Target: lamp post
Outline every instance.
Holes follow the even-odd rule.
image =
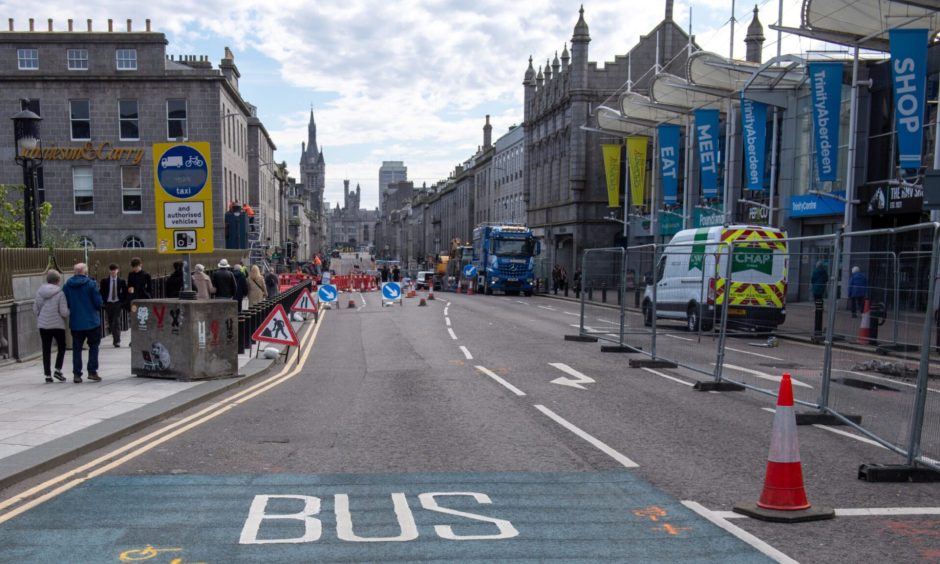
[[[24,212],[25,246],[29,248],[39,247],[41,243],[41,225],[35,191],[35,178],[36,172],[42,164],[42,152],[39,122],[43,119],[33,112],[25,109],[11,117],[14,124],[15,154],[15,162],[23,167],[24,185]]]

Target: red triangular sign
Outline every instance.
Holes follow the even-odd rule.
[[[298,341],[287,314],[282,305],[278,304],[271,312],[260,326],[256,330],[252,336],[252,340],[257,341],[261,341],[292,346],[298,346]]]
[[[310,313],[318,313],[317,304],[308,289],[304,287],[291,307],[291,311],[294,311]]]

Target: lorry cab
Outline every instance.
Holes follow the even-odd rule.
[[[654,290],[657,318],[685,320],[688,331],[710,330],[721,321],[726,305],[729,324],[760,331],[773,330],[785,321],[785,298],[787,286],[788,262],[786,234],[777,229],[763,226],[732,225],[683,230],[676,234],[663,250],[654,270],[654,278],[645,289],[642,307],[645,326],[652,325]]]

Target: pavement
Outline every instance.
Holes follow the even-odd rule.
[[[86,379],[80,384],[73,383],[71,377],[71,350],[67,351],[64,364],[65,382],[45,383],[41,357],[25,362],[0,366],[0,490],[38,473],[73,459],[235,387],[244,385],[264,375],[275,364],[274,359],[252,358],[250,351],[238,356],[238,377],[215,380],[190,382],[139,377],[131,375],[131,347],[114,348],[108,339],[103,339],[99,355],[101,382],[95,383]],[[130,334],[126,332],[122,343],[130,343]]]

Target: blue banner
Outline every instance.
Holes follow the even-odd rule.
[[[826,197],[810,194],[804,195],[796,195],[791,198],[790,217],[840,216],[844,215],[845,209],[845,202],[835,198]],[[832,192],[833,195],[840,196],[844,199],[846,194],[845,191]]]
[[[839,62],[811,62],[809,68],[813,109],[813,128],[815,140],[817,173],[820,182],[836,181],[838,176],[838,154],[840,127],[840,115],[843,63]]]
[[[892,29],[890,33],[891,65],[894,89],[895,110],[900,166],[905,169],[918,169],[922,162],[922,152],[923,130],[928,34],[928,29]]]
[[[695,127],[697,144],[699,156],[699,169],[703,196],[708,199],[718,197],[718,177],[717,173],[719,148],[719,111],[714,109],[700,109],[695,111]]]
[[[658,126],[658,131],[661,177],[662,179],[663,205],[670,206],[677,204],[678,188],[678,173],[680,142],[680,127],[676,125],[663,124]]]
[[[745,184],[744,189],[752,191],[764,191],[765,148],[766,136],[767,104],[751,100],[745,97],[742,91],[741,100],[741,108],[744,156]]]

